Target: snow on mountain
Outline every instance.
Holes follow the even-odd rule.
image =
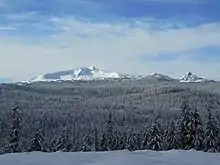
[[[126,74],[122,74],[115,72],[110,72],[98,69],[98,68],[91,66],[93,67],[84,67],[66,71],[62,71],[53,73],[46,74],[44,75],[40,75],[30,80],[30,82],[42,82],[61,81],[70,81],[83,80],[87,81],[92,80],[97,80],[116,79],[131,79],[136,77],[131,75]]]
[[[156,79],[160,81],[170,81],[174,80],[174,79],[166,75],[160,74],[155,72],[146,77],[147,78],[151,78]]]
[[[48,153],[37,152],[27,153],[21,153],[0,155],[0,165],[219,165],[220,159],[220,153],[207,153],[194,151],[192,150],[188,151],[176,150],[156,152],[157,151],[140,151],[132,152],[124,150],[126,151],[102,152],[90,152],[62,153],[64,152]]]
[[[42,74],[28,81],[22,81],[22,83],[43,82],[47,82],[72,81],[76,81],[81,80],[85,81],[100,80],[105,80],[126,79],[141,79],[143,78],[149,80],[166,81],[178,81],[182,83],[188,83],[211,82],[215,82],[215,81],[199,77],[191,72],[186,73],[180,80],[176,79],[169,77],[169,76],[158,73],[155,72],[145,77],[139,75],[135,76],[127,74],[122,74],[115,72],[111,72],[102,70],[93,66],[91,67],[83,67],[71,70],[55,72],[54,73]]]
[[[188,83],[192,82],[196,83],[201,82],[210,82],[214,80],[210,80],[203,78],[199,77],[196,75],[190,72],[189,72],[183,76],[180,80],[180,82],[184,82]]]

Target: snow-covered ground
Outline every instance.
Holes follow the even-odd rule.
[[[207,153],[192,151],[167,151],[163,152],[147,151],[139,151],[135,152],[123,151],[117,151],[115,152],[103,152],[97,153],[93,152],[87,153],[64,153],[60,152],[54,153],[46,153],[36,152],[30,153],[12,154],[8,154],[0,156],[0,165],[220,165],[220,154],[211,153]]]

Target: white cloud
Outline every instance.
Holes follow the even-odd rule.
[[[12,77],[16,79],[23,79],[44,72],[48,72],[84,66],[94,65],[103,69],[138,74],[147,74],[154,71],[170,74],[174,76],[179,76],[188,70],[195,71],[203,76],[207,76],[213,78],[220,78],[210,74],[220,68],[217,64],[209,64],[208,69],[204,70],[204,64],[195,61],[191,61],[183,57],[175,61],[159,62],[145,61],[141,61],[140,55],[151,55],[175,53],[178,54],[188,50],[210,45],[220,46],[220,24],[216,23],[204,25],[192,28],[185,28],[177,29],[167,28],[167,25],[161,24],[156,24],[156,26],[164,26],[168,29],[158,30],[154,30],[155,24],[151,22],[138,22],[132,24],[128,22],[120,23],[94,23],[84,20],[60,18],[50,20],[54,26],[59,29],[59,33],[54,34],[50,39],[46,39],[42,34],[42,44],[32,44],[25,42],[20,42],[25,38],[14,38],[10,37],[0,39],[0,50],[1,54],[0,69],[0,75],[7,77]]]
[[[0,31],[7,31],[16,30],[16,28],[12,26],[1,26],[0,24]]]

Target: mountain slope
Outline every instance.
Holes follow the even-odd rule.
[[[66,81],[85,80],[96,80],[115,79],[130,79],[135,77],[127,74],[121,74],[116,72],[112,72],[104,71],[94,67],[81,67],[83,68],[72,69],[74,70],[63,71],[52,73],[47,74],[43,75],[40,75],[30,80],[30,82],[36,82],[43,81],[47,82],[54,81]]]
[[[210,82],[214,80],[210,80],[203,78],[199,77],[191,72],[189,72],[183,76],[180,80],[180,82],[185,82],[189,83],[192,82],[196,83],[201,82]]]
[[[173,81],[174,79],[166,75],[161,74],[157,73],[153,73],[146,77],[148,79],[155,79],[159,81]]]
[[[80,80],[84,81],[101,80],[111,80],[132,79],[137,80],[141,79],[153,82],[173,82],[190,83],[211,82],[215,82],[214,80],[210,80],[205,78],[202,78],[196,75],[191,72],[189,72],[179,79],[175,79],[170,77],[169,76],[158,73],[153,73],[149,75],[144,77],[139,75],[137,76],[126,74],[122,74],[115,72],[111,72],[102,70],[95,67],[80,67],[82,68],[71,69],[73,70],[61,71],[52,73],[44,74],[37,76],[28,81],[22,81],[22,83],[43,82],[53,82],[53,81],[57,82],[68,81],[76,81]]]

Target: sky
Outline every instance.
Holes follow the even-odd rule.
[[[220,80],[220,74],[218,74],[220,67],[220,0],[0,0],[0,80],[9,81],[17,81],[29,79],[37,75],[47,73],[63,70],[67,70],[82,67],[93,66],[105,70],[123,73],[147,75],[153,72],[156,72],[169,75],[175,78],[179,78],[188,71],[195,73],[200,76],[217,80]]]

